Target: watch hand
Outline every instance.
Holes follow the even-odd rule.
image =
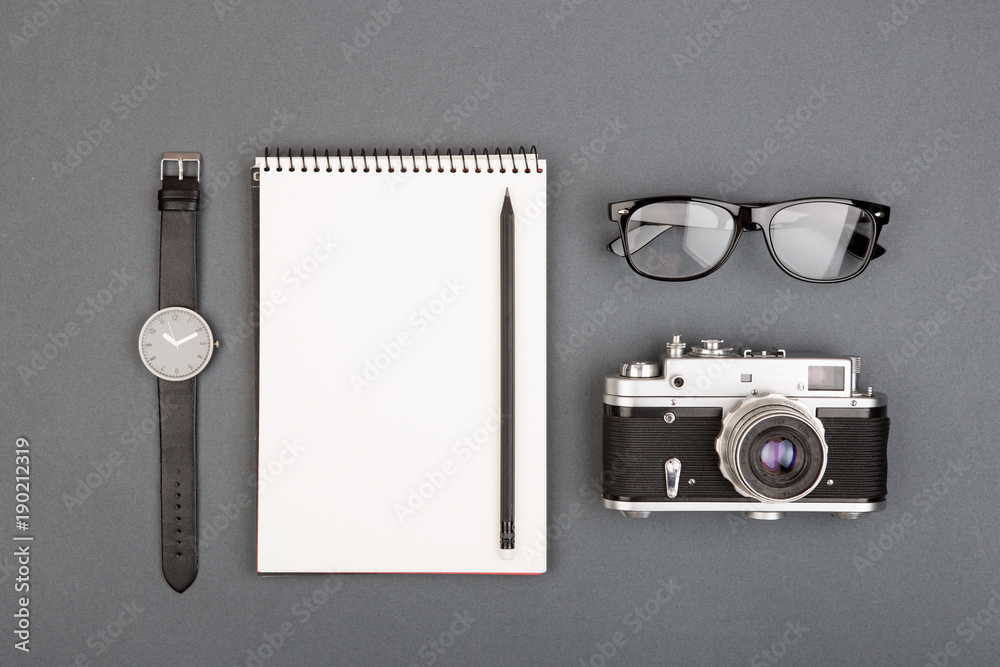
[[[193,333],[176,342],[177,347],[178,346],[194,338],[198,335],[197,333]]]
[[[170,335],[165,332],[162,335],[164,339],[165,339],[170,343],[176,347],[174,348],[178,347],[179,343],[174,340]]]
[[[167,322],[169,331],[172,338],[175,338],[175,336],[172,330],[169,320]]]

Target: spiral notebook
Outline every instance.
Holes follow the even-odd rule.
[[[533,150],[486,153],[397,151],[383,153],[307,151],[258,157],[252,172],[258,312],[258,573],[408,572],[538,574],[546,570],[546,165]],[[500,481],[500,210],[508,189],[515,213],[515,556],[504,560],[499,549]]]

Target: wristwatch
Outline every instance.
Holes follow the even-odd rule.
[[[197,574],[196,376],[206,367],[218,345],[207,322],[197,311],[197,216],[199,204],[200,153],[163,153],[160,168],[162,187],[158,194],[158,207],[161,212],[159,284],[159,308],[143,325],[138,342],[141,361],[158,380],[161,486],[161,550],[162,570],[167,583],[180,594],[190,586]],[[193,173],[185,174],[185,166],[193,165]],[[165,173],[165,166],[172,172],[176,164],[177,175]]]

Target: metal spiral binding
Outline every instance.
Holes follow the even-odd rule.
[[[492,154],[485,148],[479,153],[474,147],[467,155],[463,148],[458,150],[457,157],[452,149],[446,149],[443,155],[440,148],[435,148],[432,155],[424,147],[419,155],[411,148],[407,157],[399,147],[394,155],[387,146],[383,155],[376,148],[369,153],[363,147],[358,155],[350,148],[345,156],[340,148],[336,150],[336,169],[329,149],[325,149],[321,156],[314,147],[310,158],[303,147],[296,154],[290,147],[283,156],[280,148],[275,148],[275,156],[271,155],[268,147],[264,148],[263,171],[321,171],[342,173],[348,170],[353,173],[360,171],[368,174],[373,168],[370,163],[374,161],[374,172],[379,173],[384,171],[406,173],[409,169],[414,173],[429,173],[433,171],[432,165],[436,164],[436,171],[454,173],[482,172],[493,173],[497,170],[501,173],[542,173],[543,169],[539,165],[536,147],[532,145],[528,150],[522,145],[515,151],[511,146],[504,152],[497,146]],[[458,160],[461,164],[461,170],[455,165]],[[349,164],[345,166],[345,157]]]

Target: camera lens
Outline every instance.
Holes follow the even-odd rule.
[[[736,462],[744,482],[756,495],[771,501],[787,501],[800,497],[814,488],[825,468],[825,449],[819,436],[809,423],[800,416],[776,410],[760,414],[746,427],[737,443]]]
[[[804,482],[809,484],[808,473],[817,467],[812,465],[815,454],[819,452],[819,443],[812,438],[809,426],[802,422],[796,423],[786,416],[776,417],[762,420],[756,427],[749,429],[744,436],[745,458],[739,455],[739,462],[749,468],[748,483],[753,488],[759,483],[758,490],[770,499],[778,500],[798,493]]]
[[[770,473],[783,475],[791,472],[799,459],[796,445],[786,438],[777,438],[773,437],[766,440],[760,450],[759,459],[765,470]]]
[[[811,492],[820,481],[825,470],[827,453],[822,423],[814,417],[797,401],[782,396],[767,395],[745,401],[726,417],[716,447],[720,457],[720,469],[741,495],[767,502],[789,502],[800,498]]]

